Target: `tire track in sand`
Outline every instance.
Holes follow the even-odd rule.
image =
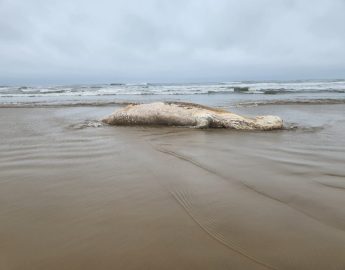
[[[186,192],[179,190],[174,190],[168,189],[172,197],[184,210],[187,214],[200,228],[203,231],[219,243],[238,254],[267,269],[278,270],[277,268],[249,254],[249,252],[232,242],[225,238],[221,233],[217,232],[213,225],[215,225],[215,221],[211,219],[206,220],[196,213],[193,209],[192,201],[191,200]],[[216,172],[189,158],[181,155],[169,150],[165,149],[161,147],[153,146],[156,150],[162,153],[170,155],[190,163],[206,171],[219,177],[224,178]]]
[[[343,232],[345,231],[344,227],[335,226],[332,224],[328,223],[301,209],[292,205],[288,202],[263,192],[252,186],[240,180],[236,179],[231,179],[235,182],[239,184],[243,187],[269,199],[285,205],[286,206],[302,214],[307,217],[312,219],[324,225]],[[160,146],[154,146],[155,149],[160,152],[174,157],[192,164],[210,173],[215,175],[224,181],[228,182],[229,178],[228,178],[214,170],[190,158],[170,150],[164,148]]]
[[[191,201],[184,192],[180,191],[173,191],[175,190],[169,192],[175,201],[182,207],[187,214],[200,228],[203,231],[212,238],[222,245],[238,254],[267,269],[278,270],[277,268],[251,255],[245,250],[239,246],[225,238],[222,234],[216,231],[212,224],[216,223],[211,219],[202,221],[204,220],[194,212],[192,208]]]

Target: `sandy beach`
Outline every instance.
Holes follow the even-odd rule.
[[[0,269],[66,269],[304,269],[345,269],[345,168],[345,138],[345,104],[334,105],[286,105],[237,108],[235,112],[253,115],[268,112],[278,114],[289,124],[298,122],[298,127],[280,131],[262,132],[180,128],[121,127],[99,126],[97,120],[113,111],[115,106],[92,107],[0,108]]]
[[[17,0],[0,0],[0,270],[345,270],[345,0],[317,1],[188,0],[178,1],[146,0],[61,0],[57,1]]]

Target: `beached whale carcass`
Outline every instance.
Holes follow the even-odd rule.
[[[155,126],[159,125],[172,126],[186,126],[200,128],[226,128],[242,130],[266,130],[281,129],[283,126],[283,122],[281,118],[277,116],[258,116],[254,118],[243,117],[222,109],[207,107],[202,105],[182,102],[153,102],[155,103],[143,104],[137,104],[129,105],[116,111],[113,114],[101,120],[105,123],[112,125],[125,125],[129,126],[140,125],[148,125]]]

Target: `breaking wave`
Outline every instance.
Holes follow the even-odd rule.
[[[138,102],[116,101],[89,101],[75,102],[64,101],[60,102],[22,102],[4,103],[0,103],[0,108],[28,108],[43,107],[41,108],[48,107],[71,107],[96,106],[94,107],[100,106],[104,106],[115,105],[124,106],[134,104],[138,104]]]
[[[20,86],[16,87],[12,86],[0,86],[0,97],[13,97],[34,96],[38,97],[43,96],[92,96],[115,95],[183,95],[206,94],[266,94],[271,95],[295,93],[345,93],[345,80],[335,80],[333,81],[303,81],[281,82],[239,82],[217,83],[195,84],[152,84],[148,83],[132,84],[113,83],[109,84],[93,85],[54,86],[50,86],[46,87],[42,86]]]
[[[204,97],[210,100],[220,97],[229,104],[243,106],[249,106],[291,104],[335,104],[344,103],[345,97],[345,80],[333,80],[331,81],[322,81],[256,82],[251,81],[241,82],[232,82],[210,83],[198,84],[194,83],[182,84],[164,84],[150,83],[128,84],[120,83],[85,85],[43,86],[8,86],[4,85],[0,86],[0,107],[67,106],[100,106],[127,103],[114,101],[114,99],[141,102],[155,99],[160,100],[177,99],[194,101],[194,99],[198,101]]]
[[[242,107],[262,106],[265,105],[299,105],[297,104],[306,105],[316,105],[321,104],[319,105],[336,104],[345,104],[345,98],[337,98],[331,99],[327,98],[323,99],[319,99],[313,98],[315,99],[296,99],[276,100],[263,100],[257,101],[241,102],[237,104],[237,106]]]

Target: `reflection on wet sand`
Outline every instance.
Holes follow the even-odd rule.
[[[329,127],[315,130],[299,129],[259,133],[222,130],[199,130],[180,128],[117,127],[99,126],[89,119],[99,119],[113,108],[71,108],[1,109],[0,152],[0,269],[343,269],[345,265],[345,217],[344,174],[344,138],[345,122],[339,113],[344,107],[323,107],[322,116]],[[309,105],[309,109],[288,108],[284,118],[292,121],[296,113],[302,119],[321,110]]]

